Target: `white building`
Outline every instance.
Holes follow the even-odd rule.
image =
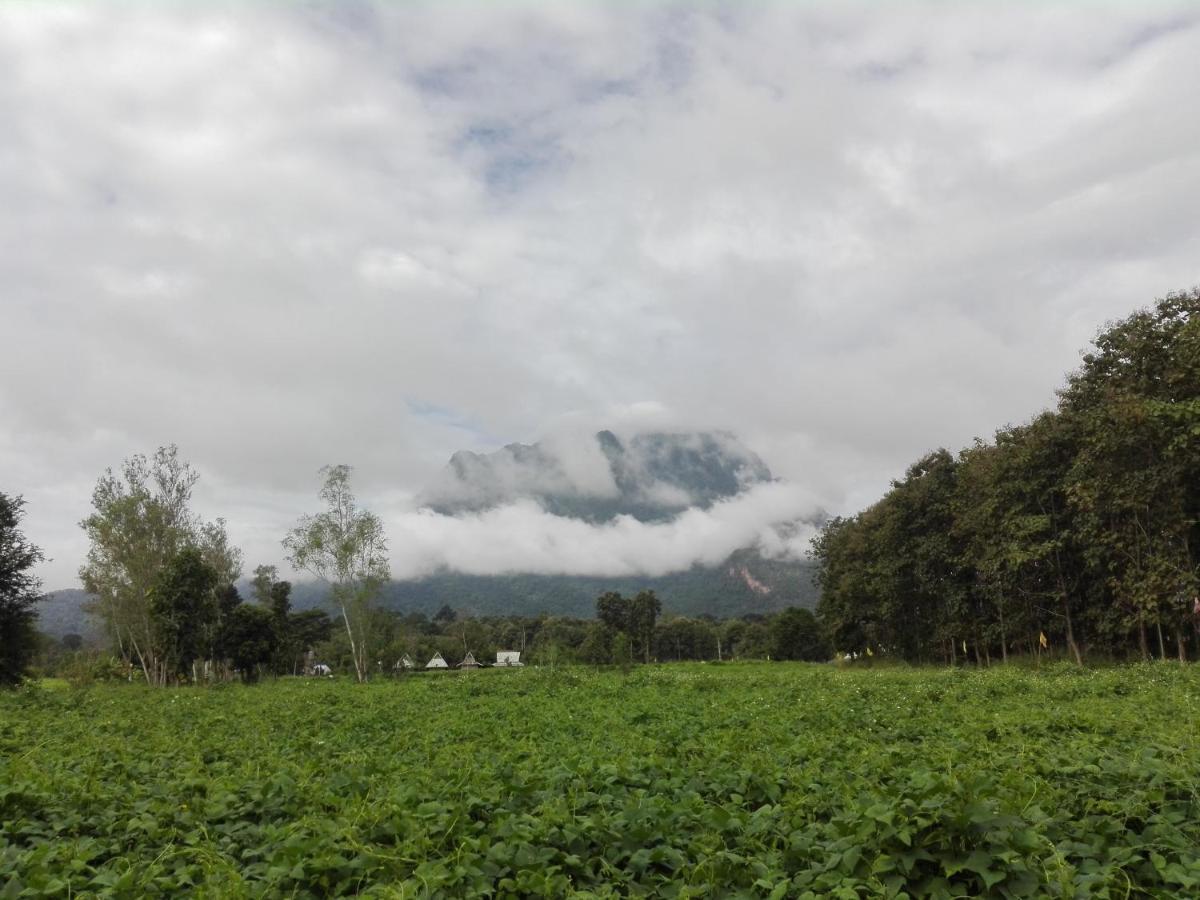
[[[500,667],[520,667],[524,665],[520,660],[520,651],[497,651],[495,666]]]
[[[426,669],[446,669],[450,668],[438,650],[425,666]]]

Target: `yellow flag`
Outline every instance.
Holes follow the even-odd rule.
[[[873,652],[872,652],[871,648],[867,647],[866,652],[867,656],[873,656]]]
[[[968,653],[967,643],[964,638],[962,645],[962,649],[964,654]]]
[[[1045,632],[1039,632],[1039,643],[1042,648],[1048,648],[1048,641],[1044,633]]]

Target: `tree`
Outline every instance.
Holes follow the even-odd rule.
[[[165,684],[170,674],[190,675],[196,681],[195,662],[213,657],[221,611],[217,592],[219,575],[216,569],[205,561],[197,548],[185,547],[160,573],[151,592],[149,608],[158,652],[157,683]]]
[[[613,591],[606,591],[598,597],[596,603],[596,618],[613,632],[630,632],[630,601],[617,592]]]
[[[323,610],[311,609],[296,613],[289,613],[288,618],[289,650],[293,654],[279,670],[285,673],[294,666],[298,657],[318,645],[330,640],[333,630],[333,622]]]
[[[661,610],[661,603],[653,590],[641,590],[629,603],[629,626],[630,632],[644,662],[648,664],[650,660],[656,622]]]
[[[676,616],[655,625],[655,652],[658,660],[706,660],[718,657],[718,631],[714,623],[701,618],[694,619]]]
[[[83,645],[83,640],[82,636],[76,633],[68,633],[63,635],[60,641],[63,648],[68,651],[73,652],[80,650]]]
[[[275,674],[285,674],[293,670],[297,658],[305,648],[301,646],[295,625],[295,618],[291,613],[291,582],[278,580],[278,569],[273,565],[260,565],[255,568],[251,584],[254,599],[258,607],[269,612],[274,632],[274,647],[270,667]]]
[[[808,609],[790,607],[774,617],[769,626],[772,659],[821,662],[828,661],[832,655],[832,650],[818,620]]]
[[[839,650],[889,652],[920,662],[940,653],[948,663],[973,649],[976,662],[989,665],[994,648],[1003,660],[1014,645],[1040,655],[1042,647],[1065,646],[1078,664],[1090,645],[1125,654],[1133,643],[1144,658],[1154,649],[1165,659],[1171,642],[1180,661],[1188,659],[1188,646],[1200,645],[1200,618],[1193,614],[1193,599],[1200,588],[1200,366],[1200,290],[1171,295],[1105,328],[1059,395],[1059,406],[1022,425],[998,430],[992,443],[980,441],[954,458],[940,450],[919,461],[877,503],[852,518],[830,522],[813,543],[822,595],[818,609]]]
[[[89,537],[90,547],[80,577],[86,590],[97,597],[91,610],[102,618],[118,653],[129,664],[137,663],[149,684],[165,684],[166,660],[150,608],[152,591],[163,570],[184,548],[195,548],[217,573],[217,583],[232,582],[240,572],[241,552],[229,545],[223,520],[204,524],[187,506],[198,476],[173,445],[159,448],[151,459],[139,453],[125,460],[119,475],[109,468],[98,481],[92,496],[93,513],[80,523]]]
[[[273,588],[278,583],[278,571],[276,566],[270,565],[258,565],[254,570],[254,574],[250,581],[253,598],[260,606],[267,607],[271,606]]]
[[[12,497],[0,492],[0,685],[13,685],[20,682],[37,648],[38,637],[34,624],[36,617],[34,605],[40,598],[40,582],[29,570],[44,558],[42,551],[28,541],[19,527],[25,503],[21,496]]]
[[[319,496],[329,506],[324,513],[304,516],[282,542],[290,563],[297,569],[309,572],[330,585],[334,600],[341,611],[358,681],[367,681],[370,670],[368,611],[389,575],[386,540],[381,520],[374,514],[357,507],[349,483],[352,468],[345,465],[325,466],[320,473],[324,480]]]
[[[1116,604],[1136,631],[1141,655],[1149,655],[1147,625],[1154,625],[1159,655],[1166,656],[1163,624],[1172,630],[1180,660],[1186,657],[1185,640],[1192,618],[1188,600],[1200,582],[1200,513],[1195,473],[1200,466],[1200,290],[1171,295],[1109,327],[1096,338],[1095,347],[1061,393],[1061,411],[1075,423],[1080,438],[1067,487],[1093,570],[1103,576]]]
[[[624,634],[614,630],[603,622],[598,621],[590,623],[578,648],[577,653],[580,660],[585,663],[596,665],[605,665],[616,661],[613,652],[614,642],[618,640],[624,641]]]
[[[272,611],[257,605],[241,603],[232,610],[222,625],[222,644],[224,651],[234,668],[240,671],[245,682],[257,681],[259,667],[268,664],[276,654],[279,640]]]

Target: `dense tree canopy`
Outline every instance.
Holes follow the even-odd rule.
[[[810,610],[799,608],[792,608],[782,612],[773,618],[770,625],[771,655],[773,659],[819,662],[828,661],[832,655],[832,650],[822,626]]]
[[[887,652],[913,661],[1005,658],[1014,648],[1033,653],[1057,649],[1080,663],[1086,653],[1196,656],[1200,643],[1195,602],[1200,576],[1200,290],[1172,295],[1106,328],[1061,392],[1058,407],[1020,426],[1006,428],[954,456],[941,449],[915,463],[879,502],[850,519],[833,519],[813,542],[822,593],[819,612],[837,649],[851,653]]]

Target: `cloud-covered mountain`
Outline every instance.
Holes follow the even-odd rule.
[[[668,612],[728,616],[776,611],[790,605],[814,606],[817,597],[805,556],[808,539],[824,516],[803,487],[775,479],[762,459],[731,433],[646,431],[623,435],[602,431],[553,437],[530,445],[511,444],[491,453],[455,452],[439,478],[420,496],[419,506],[384,518],[391,548],[393,580],[385,587],[381,603],[390,609],[431,613],[447,604],[463,613],[478,615],[593,615],[595,597],[605,591],[657,590]],[[54,635],[96,627],[82,613],[83,591],[62,591],[43,606],[41,628]],[[294,595],[298,607],[328,606],[328,588],[298,579]]]
[[[808,538],[824,516],[802,487],[775,480],[763,460],[730,432],[640,432],[620,437],[609,430],[592,434],[551,438],[531,445],[512,443],[490,454],[455,452],[439,479],[420,496],[421,515],[392,521],[399,531],[397,580],[387,592],[389,606],[431,610],[445,603],[478,614],[549,612],[590,616],[596,595],[605,590],[657,589],[668,608],[680,613],[734,615],[816,603],[805,553]]]
[[[635,434],[623,440],[607,429],[581,441],[547,441],[529,445],[514,443],[488,455],[462,451],[454,453],[440,479],[422,496],[423,505],[443,515],[482,511],[533,499],[548,513],[600,524],[625,514],[645,523],[671,519],[689,508],[709,509],[717,501],[731,499],[753,485],[773,480],[765,462],[728,432],[654,433]]]

